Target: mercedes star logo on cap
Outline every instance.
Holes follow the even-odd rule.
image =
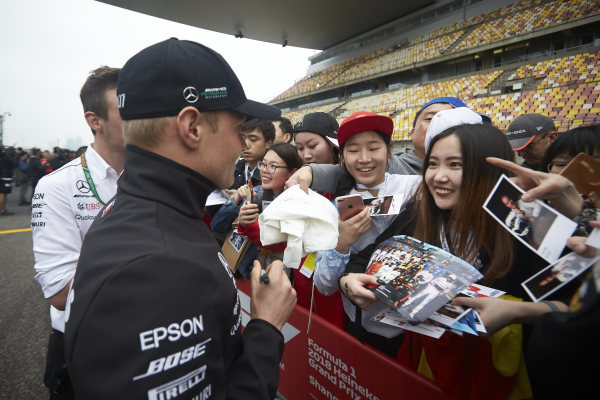
[[[195,87],[189,86],[183,90],[184,99],[190,103],[194,103],[198,100],[199,96],[198,92]]]

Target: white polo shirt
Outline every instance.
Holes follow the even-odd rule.
[[[99,211],[103,206],[93,193],[83,171],[80,156],[57,170],[43,177],[36,186],[32,201],[32,213],[31,222],[36,275],[35,279],[40,283],[45,297],[49,298],[61,291],[74,275],[84,237]],[[115,170],[106,163],[90,144],[85,153],[86,163],[100,199],[106,204],[116,193],[118,176]],[[64,313],[51,306],[51,319],[53,328],[63,332],[65,324]]]

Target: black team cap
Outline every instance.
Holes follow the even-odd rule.
[[[281,111],[276,107],[253,101],[247,99],[241,84],[232,69],[222,56],[206,46],[193,42],[172,38],[146,48],[128,60],[120,72],[117,87],[118,105],[122,120],[145,119],[177,115],[184,107],[192,106],[201,111],[210,111],[228,109],[233,110],[250,117],[269,119],[280,118]]]
[[[339,127],[339,124],[333,116],[323,112],[315,112],[304,115],[293,127],[293,133],[296,134],[302,132],[311,132],[322,136],[337,148],[339,148],[337,137],[337,131]]]
[[[521,115],[512,121],[509,125],[506,132],[506,136],[509,141],[513,151],[518,151],[522,150],[530,144],[537,135],[549,131],[555,131],[556,129],[555,125],[552,119],[543,115],[535,113]]]

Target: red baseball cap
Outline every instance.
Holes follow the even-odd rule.
[[[337,137],[340,147],[351,137],[359,133],[367,131],[374,131],[379,132],[391,138],[393,131],[393,120],[389,117],[386,116],[364,111],[359,111],[346,118],[340,125],[337,133]]]

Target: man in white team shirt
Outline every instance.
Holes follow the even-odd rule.
[[[84,237],[99,211],[116,194],[117,180],[124,167],[125,146],[122,134],[122,122],[117,105],[116,85],[120,69],[103,66],[91,72],[80,92],[85,118],[95,138],[82,157],[78,157],[40,180],[33,196],[31,221],[35,261],[36,279],[41,285],[44,295],[50,302],[52,329],[48,346],[48,353],[44,382],[50,391],[50,399],[66,399],[73,398],[64,357],[63,335],[65,323],[64,311],[67,295],[73,279]]]

